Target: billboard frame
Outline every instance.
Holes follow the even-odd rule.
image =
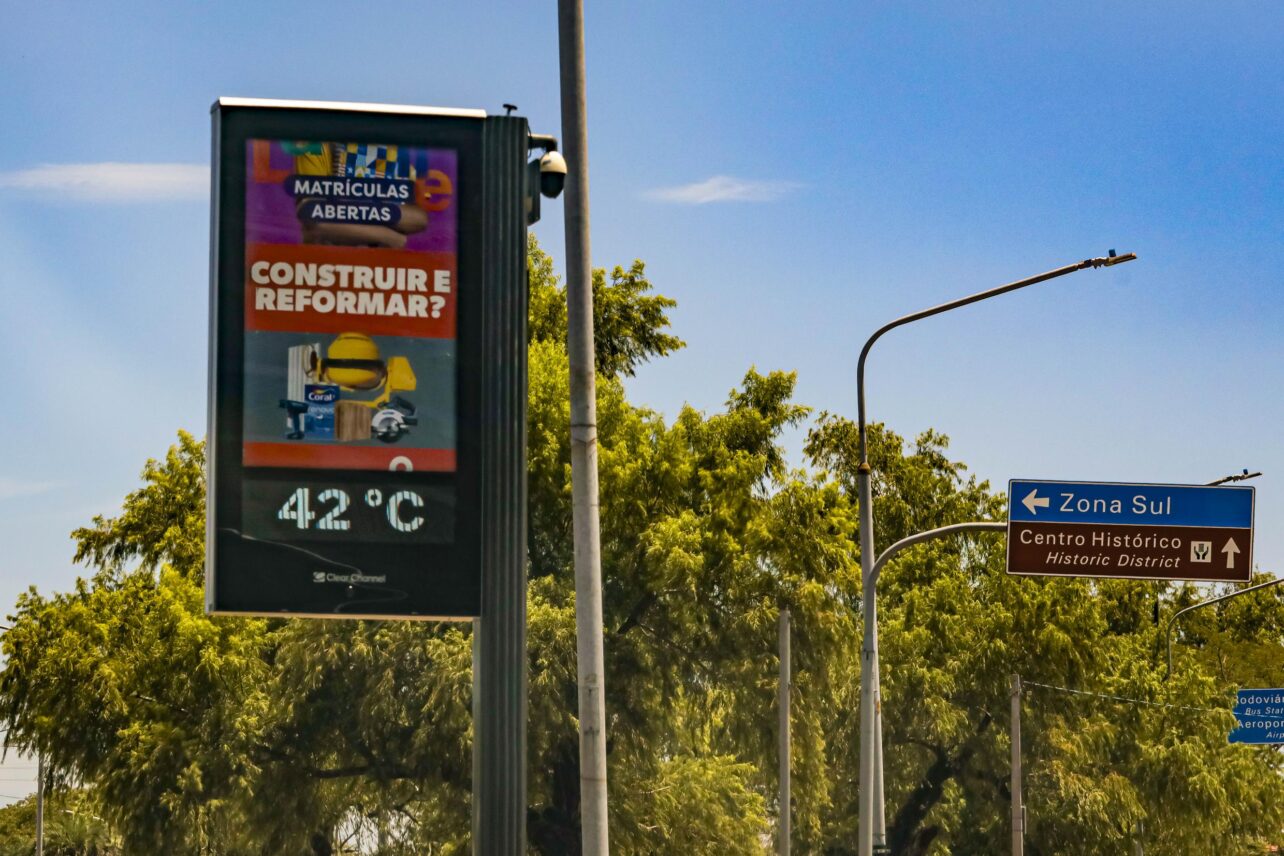
[[[526,369],[525,200],[529,194],[526,161],[530,128],[523,117],[489,117],[483,110],[223,97],[212,106],[209,404],[207,445],[206,608],[209,613],[277,617],[433,620],[466,620],[484,615],[483,590],[496,539],[503,539],[504,564],[511,564],[514,546],[525,556],[525,417]],[[455,149],[458,157],[455,252],[458,272],[455,378],[456,469],[451,474],[246,468],[241,462],[244,416],[246,146],[253,139],[347,140]],[[267,540],[243,534],[245,487],[273,479],[354,483],[376,480],[402,484],[449,484],[455,499],[454,543],[444,546],[363,542],[318,544]],[[399,575],[381,591],[365,592],[375,586],[312,583],[302,569],[344,566],[363,571],[368,563],[398,569]]]

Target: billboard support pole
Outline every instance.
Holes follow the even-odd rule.
[[[567,281],[574,564],[576,590],[577,654],[580,767],[580,812],[582,849],[584,856],[605,856],[609,853],[607,785],[603,623],[600,546],[592,276],[590,245],[583,10],[583,0],[558,0],[562,129],[563,145],[568,167],[564,205]]]
[[[526,474],[527,312],[525,184],[529,129],[524,117],[488,117],[484,137],[483,219],[490,242],[482,268],[488,293],[498,296],[483,308],[484,377],[495,380],[484,388],[504,391],[488,403],[487,411],[497,416],[487,423],[481,471],[482,513],[491,521],[495,537],[483,544],[481,616],[476,666],[480,671],[474,737],[480,781],[473,784],[475,797],[479,802],[478,836],[474,843],[474,853],[501,856],[523,856],[527,850],[526,823],[527,800],[526,761],[527,729],[526,563],[527,489]]]
[[[482,771],[482,755],[479,738],[478,728],[481,718],[481,632],[481,621],[478,617],[471,622],[472,632],[471,652],[472,660],[472,698],[471,709],[474,731],[471,758],[471,778],[472,782],[471,807],[471,841],[475,843],[481,840],[481,810],[480,787],[483,778]]]

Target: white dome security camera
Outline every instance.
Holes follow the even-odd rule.
[[[567,163],[561,154],[555,150],[547,151],[539,160],[540,188],[542,195],[551,198],[555,198],[560,195],[564,187],[567,174]]]

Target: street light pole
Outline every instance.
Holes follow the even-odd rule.
[[[1006,532],[1007,524],[1003,522],[977,521],[950,525],[918,533],[900,540],[882,551],[873,564],[870,588],[876,590],[881,571],[891,559],[907,548],[927,541],[959,534],[986,532]],[[886,846],[885,806],[883,796],[883,752],[880,706],[875,712],[874,757],[874,843]],[[876,688],[880,686],[878,670],[879,662],[875,657],[873,683]]]
[[[35,835],[36,839],[36,856],[43,856],[44,850],[44,792],[45,772],[44,753],[42,749],[37,748],[36,799]],[[0,633],[6,633],[12,630],[12,626],[0,625]]]
[[[884,334],[897,327],[1084,269],[1110,266],[1135,259],[1135,254],[1116,255],[1112,249],[1108,256],[1088,259],[952,301],[899,318],[878,329],[866,342],[859,356],[857,371],[859,458],[857,472],[860,554],[862,577],[863,638],[861,660],[859,816],[859,856],[873,856],[875,840],[876,805],[883,802],[882,793],[876,794],[876,779],[881,788],[881,753],[876,753],[876,747],[881,741],[881,718],[878,714],[881,703],[878,686],[877,618],[874,575],[875,541],[872,505],[871,470],[867,454],[867,428],[864,383],[865,362],[874,343]],[[879,846],[886,844],[885,828],[879,828],[877,837]]]

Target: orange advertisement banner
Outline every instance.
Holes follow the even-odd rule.
[[[246,330],[331,333],[358,330],[369,335],[409,336],[428,338],[455,338],[456,330],[457,259],[453,253],[413,251],[381,248],[251,243],[247,246],[245,280]]]

